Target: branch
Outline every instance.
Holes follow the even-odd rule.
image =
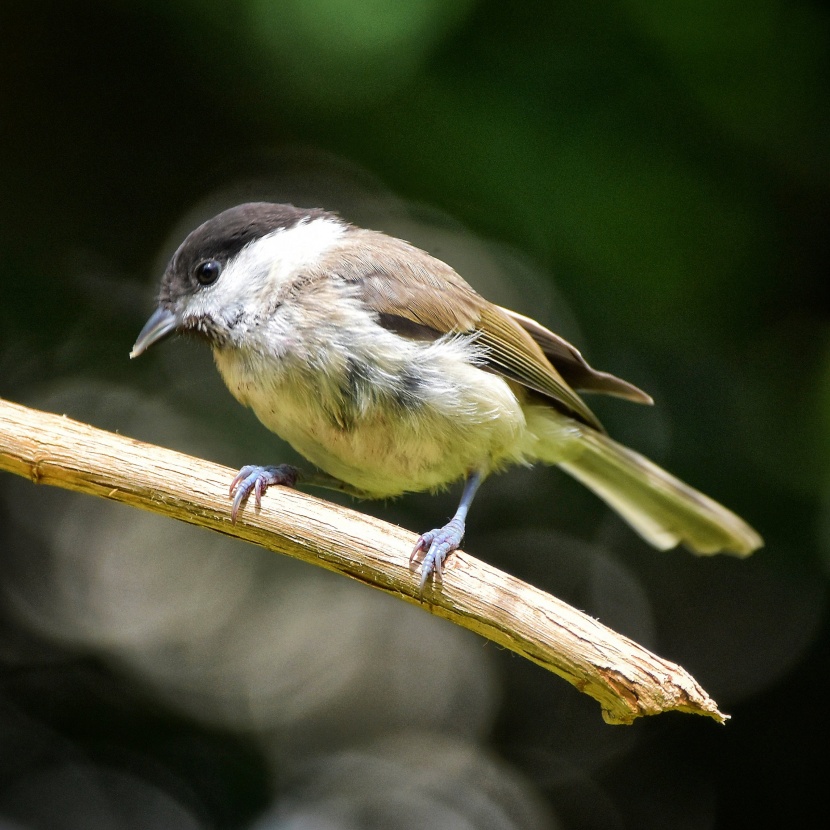
[[[31,480],[106,498],[217,531],[346,575],[469,629],[559,675],[599,702],[606,723],[628,724],[638,717],[672,710],[707,715],[722,723],[727,719],[689,673],[564,603],[460,551],[452,556],[441,584],[429,585],[421,596],[418,576],[410,571],[407,560],[416,536],[400,528],[288,488],[269,489],[260,512],[248,503],[235,526],[231,524],[228,487],[235,470],[91,427],[69,419],[0,400],[0,468]]]

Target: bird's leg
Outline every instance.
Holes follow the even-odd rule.
[[[342,481],[319,471],[307,472],[287,463],[274,466],[247,465],[242,468],[231,483],[229,493],[233,498],[231,521],[236,523],[237,515],[242,504],[253,492],[257,508],[261,507],[261,498],[269,486],[276,485],[293,487],[299,484],[322,487],[343,492],[358,498],[365,498],[366,494]]]
[[[442,528],[429,531],[420,536],[410,556],[410,564],[416,562],[422,553],[420,587],[422,592],[429,575],[433,573],[439,581],[442,577],[442,566],[449,554],[459,548],[465,532],[465,521],[469,508],[484,477],[480,471],[467,475],[459,506],[450,522]]]

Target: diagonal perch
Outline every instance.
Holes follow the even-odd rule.
[[[235,526],[231,522],[227,485],[235,473],[226,467],[94,428],[70,419],[0,400],[0,468],[38,482],[102,497],[217,531],[346,575],[471,630],[553,672],[597,700],[607,723],[628,724],[639,717],[673,710],[710,716],[722,724],[727,718],[690,674],[558,599],[458,551],[439,586],[429,587],[421,596],[418,575],[409,571],[408,558],[416,536],[400,528],[291,489],[270,489],[260,512],[246,507]]]

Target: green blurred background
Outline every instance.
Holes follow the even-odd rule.
[[[689,669],[733,719],[724,728],[691,716],[667,715],[623,729],[602,725],[596,705],[553,676],[425,614],[310,568],[107,504],[0,478],[0,660],[0,826],[31,828],[536,828],[777,826],[824,802],[828,665],[827,573],[830,560],[830,246],[829,13],[819,1],[715,0],[505,3],[494,0],[34,0],[0,7],[0,395],[239,467],[292,456],[224,391],[203,349],[177,341],[131,365],[126,356],[147,315],[165,258],[198,219],[248,197],[338,209],[349,220],[401,235],[453,263],[482,293],[546,322],[573,341],[595,366],[620,374],[654,394],[655,409],[591,400],[610,431],[747,517],[767,542],[748,562],[652,552],[594,499],[554,470],[518,470],[487,483],[471,514],[467,550],[577,605]],[[452,512],[457,492],[359,508],[422,531]]]

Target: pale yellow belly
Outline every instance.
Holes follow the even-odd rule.
[[[513,456],[524,426],[524,415],[520,404],[502,379],[472,368],[478,382],[474,389],[464,389],[463,401],[440,401],[407,411],[379,406],[352,420],[347,427],[338,424],[307,395],[282,394],[261,396],[252,390],[247,401],[262,422],[321,470],[375,497],[390,497],[409,491],[423,491],[449,484],[475,470],[487,472]]]

